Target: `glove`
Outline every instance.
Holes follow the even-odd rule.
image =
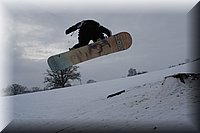
[[[68,31],[67,29],[65,32],[66,35],[70,33],[69,29]]]

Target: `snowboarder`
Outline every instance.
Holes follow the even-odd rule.
[[[112,32],[108,29],[101,25],[97,22],[93,20],[84,20],[82,21],[77,23],[66,30],[65,33],[66,35],[77,30],[78,29],[79,29],[78,38],[78,44],[74,45],[71,49],[70,47],[69,50],[75,49],[89,44],[89,43],[91,39],[94,43],[95,42],[99,39],[103,39],[106,38],[103,33],[105,33],[107,36],[108,37],[112,36]]]

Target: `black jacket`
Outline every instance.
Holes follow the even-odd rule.
[[[104,32],[109,38],[112,34],[111,31],[103,26],[102,26],[97,22],[93,20],[84,20],[80,22],[79,22],[76,24],[72,26],[65,31],[65,34],[68,34],[79,29],[79,35],[78,33],[79,39],[79,40],[84,38],[85,39],[97,40],[99,38],[103,39],[104,38],[105,38],[103,34]]]

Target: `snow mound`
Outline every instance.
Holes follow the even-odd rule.
[[[144,74],[136,76],[107,81],[60,89],[44,92],[40,92],[33,94],[29,94],[10,97],[8,98],[13,101],[13,114],[14,120],[9,124],[5,130],[6,132],[16,130],[22,133],[29,132],[46,132],[50,133],[83,132],[134,132],[145,131],[149,132],[178,131],[190,132],[197,131],[197,124],[194,118],[198,116],[198,112],[195,112],[195,108],[199,102],[198,98],[200,74],[189,70],[187,65],[177,67]]]

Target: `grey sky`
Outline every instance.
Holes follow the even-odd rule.
[[[52,10],[48,8],[26,6],[23,8],[20,6],[6,6],[10,19],[10,31],[9,33],[10,39],[8,43],[9,45],[12,62],[12,78],[11,83],[18,83],[29,87],[34,86],[44,87],[43,81],[45,70],[49,69],[47,65],[46,60],[49,56],[68,50],[68,48],[73,46],[77,41],[77,32],[71,37],[70,35],[66,36],[64,33],[65,29],[83,19],[92,19],[96,20],[111,30],[114,34],[123,31],[129,32],[133,38],[133,45],[128,50],[102,57],[79,64],[83,83],[90,79],[93,79],[99,81],[123,77],[127,75],[128,70],[130,67],[135,68],[140,71],[153,71],[168,67],[171,65],[177,64],[185,61],[185,59],[189,58],[188,52],[187,23],[187,12],[169,10],[171,11],[166,11],[140,12],[132,10],[127,11],[115,10],[105,12],[100,10],[92,13],[88,11],[84,12],[84,11],[79,12],[67,9],[56,7],[56,9]]]

